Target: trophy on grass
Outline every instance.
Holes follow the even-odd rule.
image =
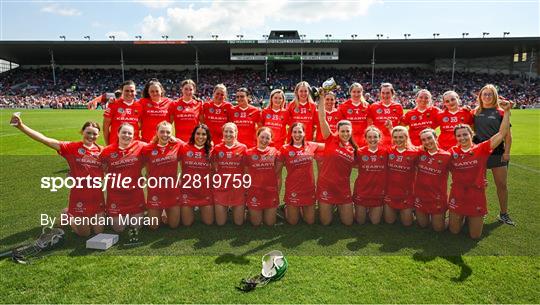
[[[326,93],[336,89],[339,88],[333,77],[331,77],[323,82],[322,86],[319,88],[315,87],[311,87],[311,89],[310,94],[314,101],[319,99],[320,97]]]

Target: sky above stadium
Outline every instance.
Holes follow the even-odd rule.
[[[291,1],[279,0],[262,1],[258,0],[236,0],[232,1],[218,0],[186,1],[164,0],[148,1],[118,0],[114,1],[94,0],[49,1],[45,0],[0,0],[0,40],[59,40],[59,36],[64,35],[67,40],[83,40],[86,35],[92,40],[108,40],[112,34],[119,40],[134,40],[139,34],[144,40],[160,39],[164,35],[169,36],[169,40],[185,40],[189,34],[200,40],[212,39],[212,35],[218,35],[220,39],[238,39],[236,35],[243,35],[243,39],[260,39],[271,30],[297,30],[308,39],[324,39],[326,34],[331,34],[333,39],[351,39],[352,34],[358,35],[357,39],[375,39],[377,34],[383,34],[385,38],[402,39],[406,33],[411,34],[410,38],[433,38],[433,33],[440,33],[440,37],[462,37],[462,32],[469,32],[469,38],[482,37],[482,32],[490,32],[489,37],[502,37],[504,32],[510,32],[510,37],[540,36],[540,0],[508,1],[393,0],[383,1],[372,0],[352,1],[348,0],[338,1],[302,0]]]

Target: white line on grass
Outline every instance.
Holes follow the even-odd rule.
[[[540,175],[540,170],[535,169],[528,166],[523,165],[513,162],[508,163],[513,166],[515,166],[522,169],[536,173],[539,173]]]

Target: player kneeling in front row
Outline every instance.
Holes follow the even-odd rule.
[[[487,161],[493,149],[497,147],[504,139],[509,131],[509,123],[510,111],[512,104],[507,101],[503,101],[499,104],[504,111],[503,120],[500,127],[499,132],[486,141],[477,144],[473,144],[473,132],[469,125],[461,124],[457,125],[454,129],[454,134],[458,144],[450,149],[451,157],[451,161],[452,185],[449,200],[449,230],[453,233],[458,234],[462,227],[464,218],[467,218],[470,237],[474,239],[480,238],[483,227],[483,216],[487,214],[487,203],[485,191],[486,187],[486,171]]]

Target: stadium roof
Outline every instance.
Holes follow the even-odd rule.
[[[255,62],[246,62],[230,61],[230,48],[265,48],[269,50],[273,48],[339,48],[339,60],[331,63],[348,64],[371,64],[372,50],[376,48],[376,60],[377,64],[412,63],[430,63],[436,58],[452,58],[454,48],[456,48],[456,58],[472,58],[498,56],[509,56],[517,52],[529,52],[533,49],[540,50],[540,37],[519,37],[514,38],[419,39],[333,40],[329,39],[315,40],[286,39],[282,40],[237,40],[227,41],[221,40],[197,41],[175,40],[147,41],[143,40],[135,41],[0,41],[0,58],[21,65],[46,65],[51,63],[50,51],[52,51],[57,65],[119,65],[121,50],[125,65],[189,65],[195,63],[196,49],[198,52],[199,64],[204,65],[231,64],[254,64]]]

